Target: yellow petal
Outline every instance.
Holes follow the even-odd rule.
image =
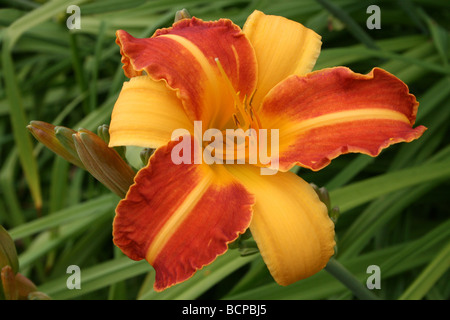
[[[117,31],[117,42],[120,46],[123,59],[125,73],[129,78],[144,70],[154,80],[164,79],[171,88],[175,89],[191,121],[203,121],[204,128],[222,128],[231,120],[237,93],[241,102],[253,93],[256,83],[257,66],[253,48],[241,29],[230,20],[226,19],[221,19],[217,21],[203,21],[194,17],[190,19],[183,19],[175,23],[171,27],[157,30],[151,38],[138,39],[123,30]],[[218,61],[223,68],[223,74],[218,66]]]
[[[319,199],[313,188],[306,182],[291,172],[279,172],[274,175],[261,175],[258,167],[247,165],[231,165],[226,167],[255,197],[256,201],[250,229],[265,262],[274,279],[281,285],[287,285],[310,276],[323,269],[334,252],[334,225],[328,215],[327,208]]]
[[[248,18],[243,28],[244,32],[254,47],[258,64],[258,80],[257,89],[253,99],[253,104],[257,110],[263,98],[276,84],[293,74],[304,75],[312,70],[319,55],[321,46],[321,37],[312,30],[305,27],[299,23],[279,16],[266,15],[259,11],[254,11]]]
[[[130,81],[124,83],[122,90],[114,107],[111,119],[110,128],[110,147],[117,146],[130,145],[153,148],[157,148],[168,143],[171,139],[172,132],[176,129],[186,129],[192,132],[193,124],[188,118],[184,111],[183,107],[174,90],[168,88],[164,80],[156,81],[147,76],[138,76],[130,79]]]

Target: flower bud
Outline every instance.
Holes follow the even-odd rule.
[[[114,149],[108,147],[108,145],[97,135],[85,129],[80,129],[77,133],[73,134],[74,143],[79,156],[87,171],[92,174],[95,178],[116,194],[123,198],[126,194],[129,188],[134,181],[135,172],[133,170],[120,156]]]
[[[97,135],[107,144],[109,144],[110,139],[109,130],[109,126],[105,124],[103,124],[97,128]]]
[[[64,127],[60,126],[56,126],[55,129],[55,135],[58,140],[65,149],[71,154],[73,161],[70,161],[74,164],[81,168],[85,169],[83,164],[80,159],[76,150],[74,142],[72,136],[77,131]]]
[[[310,183],[311,186],[315,191],[319,198],[326,206],[328,210],[329,212],[330,210],[331,204],[329,194],[326,188],[324,187],[319,188],[318,186],[313,183]]]
[[[310,183],[311,186],[315,191],[321,201],[326,205],[330,219],[332,220],[335,225],[340,214],[340,210],[338,206],[336,206],[332,208],[331,206],[331,202],[328,190],[324,187],[319,188],[318,186],[313,183]]]
[[[332,221],[336,224],[337,221],[340,215],[340,210],[338,206],[333,207],[329,212],[329,215]]]
[[[20,300],[25,300],[29,299],[29,295],[37,291],[37,287],[36,286],[33,282],[23,275],[19,273],[17,273],[15,277],[15,285],[17,292],[19,301]]]
[[[49,296],[44,293],[38,291],[34,291],[34,292],[29,293],[27,299],[30,300],[51,300],[51,298]]]
[[[18,260],[16,248],[14,243],[8,232],[0,225],[0,270],[6,266],[10,266],[15,274],[19,268],[19,262]]]
[[[82,163],[79,158],[74,146],[71,136],[75,131],[67,128],[58,126],[58,127],[48,123],[40,121],[31,121],[27,128],[33,135],[37,140],[43,144],[52,151],[66,160],[75,165],[79,167],[84,168]]]
[[[144,166],[146,166],[147,165],[150,158],[153,153],[154,153],[155,149],[149,148],[144,148],[140,153],[140,158]]]
[[[183,9],[176,12],[174,22],[177,22],[183,19],[190,19],[191,17],[191,16],[188,11],[188,10],[183,8]]]
[[[40,297],[40,300],[44,299],[44,297],[50,298],[46,295],[37,291],[37,287],[33,282],[23,275],[19,273],[14,273],[13,269],[9,265],[1,268],[1,282],[2,286],[3,298],[7,300],[27,300],[31,297],[36,296]]]
[[[15,274],[11,266],[7,265],[1,269],[1,282],[3,290],[4,298],[7,300],[18,300],[19,297],[17,288],[16,287]]]
[[[108,125],[104,124],[100,126],[99,126],[97,130],[97,133],[100,138],[108,145],[110,140],[109,127]],[[116,150],[118,154],[122,157],[122,159],[126,160],[126,147],[124,146],[118,146],[113,148],[115,150]]]

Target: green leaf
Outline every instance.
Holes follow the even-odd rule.
[[[400,189],[420,184],[429,181],[448,178],[450,175],[450,160],[438,163],[428,164],[384,174],[379,176],[355,183],[330,192],[330,196],[333,206],[339,206],[342,214],[349,210],[367,202]]]
[[[450,241],[445,246],[428,265],[422,272],[415,280],[404,292],[399,298],[399,300],[419,300],[423,298],[442,275],[449,270],[450,266]]]
[[[197,272],[190,280],[173,287],[167,289],[160,293],[156,292],[151,289],[139,297],[139,299],[160,300],[175,299],[179,300],[200,298],[198,297],[205,292],[234,271],[256,259],[259,255],[253,255],[242,257],[237,250],[228,250],[224,255],[220,256],[210,265],[205,267]]]
[[[88,217],[94,216],[108,210],[114,209],[118,201],[118,197],[112,194],[108,194],[65,209],[63,209],[50,215],[32,221],[21,225],[14,228],[9,231],[12,238],[16,240],[54,227],[75,221]]]
[[[48,282],[38,287],[39,291],[44,292],[52,298],[57,300],[72,299],[76,298],[91,292],[111,285],[130,278],[149,272],[150,267],[145,260],[139,261],[133,261],[126,257],[122,257],[101,263],[93,267],[80,269],[81,273],[81,290],[69,290],[66,285],[67,275]]]
[[[9,112],[15,140],[20,160],[32,194],[35,206],[39,210],[42,206],[42,199],[39,175],[36,160],[33,154],[33,147],[30,136],[26,128],[29,121],[27,119],[24,110],[20,91],[16,76],[16,72],[10,52],[7,50],[9,42],[4,38],[2,53],[2,61],[4,76],[3,74],[6,90],[5,89],[9,105]]]

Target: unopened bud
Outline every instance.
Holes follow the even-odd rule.
[[[333,207],[329,212],[329,215],[332,221],[336,224],[337,221],[340,215],[340,210],[338,206]]]
[[[108,145],[110,141],[109,125],[104,124],[100,126],[99,126],[97,130],[97,133],[100,138]],[[126,147],[124,146],[116,146],[118,147],[113,147],[122,158],[122,159],[126,160]]]
[[[16,287],[15,274],[11,266],[7,265],[8,266],[4,266],[1,270],[1,281],[3,290],[4,298],[7,300],[18,300],[19,296],[18,291]]]
[[[84,167],[78,156],[73,143],[71,136],[75,131],[67,128],[61,127],[57,127],[51,124],[45,122],[39,121],[31,121],[27,128],[33,135],[37,140],[43,144],[49,149],[69,162],[82,168]]]
[[[42,292],[36,291],[29,293],[27,297],[28,300],[51,300],[51,298],[49,296]]]
[[[140,158],[142,162],[144,165],[145,166],[147,165],[150,158],[153,153],[154,153],[155,149],[149,148],[144,148],[140,153]]]
[[[109,144],[110,139],[109,130],[109,126],[105,124],[99,126],[97,130],[97,135],[107,144]]]
[[[68,160],[74,164],[81,168],[85,169],[85,168],[78,155],[72,136],[77,131],[64,127],[60,126],[56,126],[54,130],[55,131],[55,135],[58,140],[63,147],[64,147],[67,152],[69,152],[72,158]]]
[[[326,206],[329,212],[331,204],[329,194],[326,188],[324,187],[319,188],[318,186],[313,183],[310,183],[311,186],[315,191],[319,198]]]
[[[80,129],[73,137],[77,152],[87,171],[91,173],[95,178],[112,191],[123,198],[126,194],[129,188],[134,181],[135,172],[133,170],[120,156],[114,149],[108,147],[108,145],[100,138],[96,134],[84,129]]]
[[[183,9],[176,12],[174,22],[177,22],[183,19],[190,19],[191,17],[191,15],[189,13],[186,9]]]
[[[338,218],[340,214],[340,210],[338,206],[331,208],[331,202],[328,190],[324,187],[319,188],[318,186],[313,183],[310,183],[311,186],[315,191],[321,201],[326,205],[328,212],[329,216],[334,223],[335,225],[336,223]]]
[[[19,267],[19,263],[16,249],[15,245],[11,237],[7,231],[0,225],[0,270],[6,266],[10,266],[14,273],[18,272]]]
[[[15,277],[16,285],[16,289],[18,293],[18,299],[23,300],[29,299],[28,298],[29,294],[37,291],[37,288],[35,284],[30,280],[26,277],[20,273],[17,273]]]
[[[330,198],[328,191],[325,187],[322,187],[318,189],[318,192],[320,200],[326,205],[329,210],[330,210],[331,205]]]

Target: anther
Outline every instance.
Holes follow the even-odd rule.
[[[253,109],[250,105],[249,113],[250,111],[250,117],[253,122]]]
[[[238,119],[236,114],[233,114],[233,119],[236,126],[240,127],[240,123]]]
[[[252,106],[253,99],[255,95],[257,89],[255,89],[252,94],[250,98],[249,105],[250,106]]]
[[[248,95],[245,95],[243,101],[244,109],[245,113],[248,113],[247,102],[246,104],[247,96]]]

